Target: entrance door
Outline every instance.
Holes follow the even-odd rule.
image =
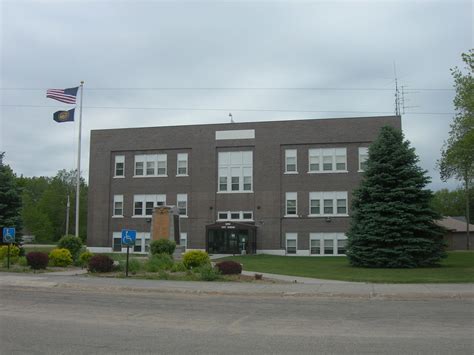
[[[208,231],[208,247],[209,253],[220,254],[241,254],[241,251],[247,249],[248,241],[248,230],[226,229],[213,229]]]

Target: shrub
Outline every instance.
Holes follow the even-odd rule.
[[[20,256],[17,262],[19,266],[26,267],[28,265],[27,260],[25,256],[21,256],[21,258]]]
[[[133,274],[135,274],[140,270],[142,266],[138,259],[130,259],[129,261],[128,268],[129,272]]]
[[[15,245],[11,245],[10,248],[10,262],[16,262],[20,254],[20,248]],[[7,260],[8,249],[8,245],[4,245],[0,247],[0,260]]]
[[[65,267],[70,265],[74,262],[73,261],[71,253],[68,249],[62,248],[57,248],[52,250],[49,254],[49,259],[52,266],[53,266]]]
[[[229,260],[225,261],[218,262],[215,267],[222,273],[220,274],[226,275],[241,274],[242,270],[242,265],[239,263],[234,261]]]
[[[170,271],[173,272],[183,272],[187,271],[187,269],[185,265],[181,262],[177,262],[171,267]]]
[[[42,269],[46,269],[47,265],[48,265],[49,259],[48,254],[47,254],[43,252],[30,252],[26,255],[27,263],[31,268],[35,270]]]
[[[58,248],[62,248],[67,249],[69,250],[73,259],[75,260],[78,258],[81,251],[83,245],[81,239],[77,237],[70,235],[66,235],[61,238],[58,243]]]
[[[206,252],[198,250],[193,250],[185,253],[183,257],[183,263],[187,269],[203,266],[210,263],[209,255]]]
[[[157,272],[161,270],[168,270],[172,268],[174,263],[173,264],[173,260],[170,255],[166,254],[157,254],[159,255],[154,255],[149,258],[145,264],[145,267],[146,271],[151,272]]]
[[[174,252],[176,247],[176,243],[174,241],[165,239],[159,239],[161,240],[156,240],[150,243],[150,251],[152,255],[163,254],[173,255]]]
[[[106,255],[102,255],[98,254],[100,255],[93,255],[90,259],[88,265],[88,270],[91,272],[110,272],[113,270],[113,266],[114,262],[113,259]]]
[[[220,273],[218,269],[214,268],[209,264],[205,264],[205,265],[198,267],[198,271],[200,275],[200,279],[203,281],[213,281],[217,280],[220,276]]]
[[[78,259],[78,262],[79,266],[83,266],[81,267],[88,265],[88,264],[90,260],[93,255],[93,253],[89,251],[85,251],[81,253]]]

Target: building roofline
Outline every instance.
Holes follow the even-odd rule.
[[[387,119],[401,119],[401,116],[393,115],[383,116],[369,116],[349,117],[327,118],[321,118],[313,119],[315,118],[288,120],[275,120],[255,121],[235,122],[233,123],[229,122],[215,123],[193,124],[174,125],[158,126],[129,127],[118,128],[96,129],[91,130],[91,134],[93,132],[116,131],[120,130],[141,129],[163,128],[188,127],[199,127],[222,126],[226,126],[233,127],[242,125],[257,124],[269,124],[294,122],[323,121],[343,120],[364,119],[378,119],[382,118]]]

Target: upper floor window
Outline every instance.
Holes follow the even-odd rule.
[[[113,206],[113,217],[123,217],[123,195],[114,195]]]
[[[135,171],[134,176],[167,176],[167,154],[150,154],[146,155],[135,155]]]
[[[340,192],[310,192],[309,197],[309,215],[312,216],[339,216],[337,215],[347,216],[348,212],[348,208],[347,193],[345,190]]]
[[[166,205],[166,195],[162,194],[157,195],[134,195],[134,211],[133,216],[151,216],[153,213],[153,209],[158,206],[162,206]]]
[[[177,176],[187,176],[188,174],[188,154],[186,153],[178,153],[177,156]]]
[[[251,211],[219,211],[218,214],[218,220],[224,221],[229,220],[249,221],[253,220],[253,212]]]
[[[187,217],[187,194],[177,194],[177,206],[179,213],[180,217],[181,216]]]
[[[366,170],[368,155],[368,148],[366,147],[359,147],[359,171],[364,171]]]
[[[323,148],[321,149],[309,149],[308,154],[308,173],[333,172],[347,172],[347,148]]]
[[[285,151],[285,173],[289,173],[289,174],[293,173],[297,173],[297,150],[295,149],[288,149],[286,150]]]
[[[287,192],[285,198],[286,201],[285,206],[285,216],[291,216],[296,217],[297,215],[297,192]]]
[[[117,155],[116,157],[115,155],[115,160],[114,177],[124,177],[125,175],[125,156],[121,155]]]
[[[237,152],[219,152],[218,157],[218,192],[252,192],[253,186],[253,151],[239,151]]]

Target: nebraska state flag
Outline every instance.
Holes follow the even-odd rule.
[[[58,122],[59,123],[71,121],[74,121],[74,115],[75,109],[70,109],[72,110],[64,111],[58,111],[54,113],[53,117],[54,121]]]

